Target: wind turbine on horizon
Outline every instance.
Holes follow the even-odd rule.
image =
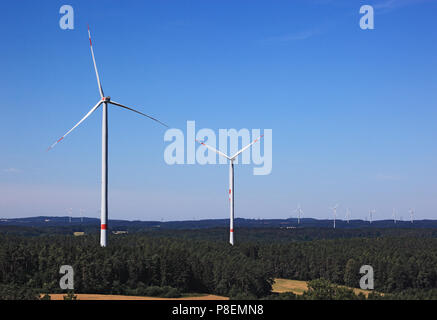
[[[243,152],[263,137],[262,135],[230,157],[218,150],[198,140],[195,140],[202,145],[222,156],[229,160],[229,190],[230,212],[230,239],[229,241],[231,245],[234,245],[234,160]]]
[[[396,225],[396,211],[394,207],[393,209],[393,216],[394,222]]]
[[[334,230],[336,227],[336,223],[337,209],[339,205],[337,203],[335,206],[330,208],[332,211],[333,209],[333,218],[334,216],[333,225]]]
[[[66,211],[68,211],[69,223],[73,222],[72,221],[72,213],[73,209],[71,208],[70,208]]]
[[[298,224],[300,224],[301,215],[304,213],[302,209],[301,208],[300,204],[298,204],[298,207],[293,211],[297,213],[298,220]]]
[[[346,214],[346,219],[348,224],[349,224],[351,213],[350,209],[348,208],[347,207]]]
[[[414,209],[411,208],[409,211],[410,215],[411,223],[415,222],[414,221]]]
[[[369,218],[370,224],[371,224],[373,220],[373,216],[376,212],[376,210],[374,209],[370,210],[369,211]]]
[[[100,95],[100,99],[81,120],[59,139],[48,148],[47,151],[51,149],[62,140],[86,119],[102,104],[102,147],[101,172],[102,176],[101,189],[101,231],[100,244],[103,248],[107,246],[107,236],[108,204],[108,129],[108,103],[137,113],[157,122],[166,127],[169,127],[160,121],[148,115],[114,101],[108,96],[104,95],[97,68],[93,50],[89,26],[88,27],[88,31],[91,53],[97,80]]]

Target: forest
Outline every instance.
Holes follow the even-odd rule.
[[[119,235],[110,234],[108,247],[100,248],[97,230],[88,230],[85,235],[76,237],[71,234],[79,228],[58,227],[48,228],[0,226],[0,299],[36,299],[39,294],[65,292],[59,288],[59,269],[61,265],[71,265],[74,270],[74,293],[94,293],[176,297],[189,293],[205,293],[226,296],[232,299],[365,299],[342,286],[359,287],[359,270],[362,265],[371,265],[374,270],[375,293],[366,299],[437,299],[437,229],[351,229],[303,228],[293,229],[271,228],[240,228],[236,235],[236,245],[230,246],[227,242],[227,228],[192,230],[141,230]],[[309,289],[302,297],[290,293],[272,293],[273,278],[282,278],[309,281]]]

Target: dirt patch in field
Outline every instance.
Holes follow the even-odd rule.
[[[115,295],[91,294],[74,294],[77,296],[77,300],[227,300],[230,298],[221,296],[213,295],[205,295],[195,296],[176,298],[164,298],[141,296],[137,296]],[[50,294],[51,300],[64,300],[65,294]]]

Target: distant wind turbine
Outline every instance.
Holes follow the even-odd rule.
[[[68,209],[69,223],[73,222],[72,221],[72,216],[71,218],[72,214],[72,210],[74,209],[70,208]]]
[[[195,140],[202,145],[222,156],[229,160],[229,190],[230,212],[230,239],[229,241],[232,246],[234,243],[234,160],[243,152],[263,137],[262,135],[240,150],[232,156],[228,156],[222,152],[198,140]]]
[[[110,104],[132,111],[157,122],[166,127],[169,127],[160,121],[148,115],[114,101],[108,96],[104,95],[99,76],[94,55],[89,26],[88,28],[88,32],[92,58],[97,79],[97,82],[101,99],[90,110],[81,120],[59,139],[48,148],[49,151],[51,149],[62,140],[85,120],[102,104],[102,152],[101,167],[102,171],[101,192],[101,232],[100,243],[102,247],[106,247],[107,243],[107,231],[108,209],[108,131],[108,104]]]
[[[373,215],[377,212],[375,211],[377,210],[373,209],[369,211],[369,218],[370,224],[371,224],[373,220]]]
[[[396,223],[396,211],[394,207],[393,209],[393,218],[395,225]]]
[[[411,222],[412,224],[414,220],[414,209],[411,209],[409,210]]]
[[[337,209],[339,205],[337,203],[335,206],[330,208],[332,211],[333,209],[333,218],[334,218],[333,222],[333,226],[334,230],[336,227],[336,223]]]
[[[346,214],[346,219],[348,224],[349,224],[351,213],[350,209],[348,208],[347,207]]]
[[[300,220],[303,213],[304,213],[302,209],[301,208],[300,204],[298,204],[297,210],[296,208],[294,212],[298,213],[297,214],[298,220],[298,224],[300,224]]]

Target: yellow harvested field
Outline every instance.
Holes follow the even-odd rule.
[[[274,292],[280,293],[287,292],[292,292],[299,295],[303,294],[303,292],[308,290],[307,282],[305,281],[293,280],[287,279],[275,278],[272,290]],[[349,289],[353,289],[354,293],[358,295],[360,292],[362,293],[367,297],[371,290],[364,290],[356,288],[351,288]]]
[[[228,297],[213,295],[200,295],[189,296],[178,298],[164,298],[144,296],[111,295],[97,294],[76,294],[78,300],[229,300]],[[298,295],[302,295],[306,291],[308,290],[308,286],[306,281],[295,280],[276,278],[274,281],[272,288],[272,291],[277,293],[292,292]],[[52,300],[63,300],[65,295],[66,294],[50,294]],[[372,291],[368,290],[365,290],[354,288],[353,289],[356,295],[361,292],[366,296]]]
[[[355,288],[353,288],[354,293],[358,295],[360,293],[362,293],[367,297],[372,290],[366,290]],[[382,295],[384,295],[383,293]]]
[[[77,300],[227,300],[230,298],[221,296],[213,295],[203,295],[186,297],[178,298],[164,298],[141,296],[137,296],[115,295],[91,294],[74,294],[77,296]],[[65,294],[50,294],[51,300],[64,300]]]
[[[305,281],[293,280],[277,278],[275,280],[274,278],[274,283],[272,289],[272,291],[277,293],[290,292],[301,295],[303,292],[308,290],[307,282]]]

